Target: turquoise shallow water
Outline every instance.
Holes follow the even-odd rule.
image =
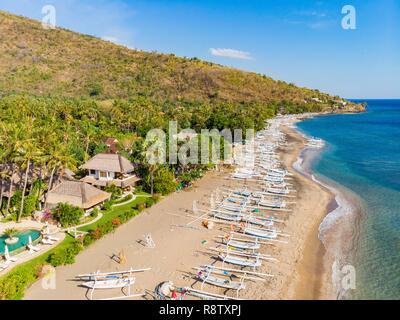
[[[27,245],[28,245],[29,241],[29,237],[30,235],[33,242],[39,238],[40,236],[40,232],[36,230],[28,230],[19,233],[15,236],[19,238],[19,241],[16,243],[11,245],[7,245],[9,250],[9,252],[11,252]],[[7,238],[8,237],[4,235],[0,237],[0,254],[3,254],[5,249],[5,242],[4,242]]]
[[[327,142],[327,146],[313,164],[311,169],[318,175],[330,179],[351,190],[360,198],[363,210],[358,228],[358,235],[352,255],[352,262],[355,268],[357,277],[355,290],[349,290],[344,297],[352,299],[400,299],[400,100],[367,100],[368,105],[367,112],[362,114],[350,115],[323,116],[308,120],[298,124],[299,129],[309,135],[322,138]]]

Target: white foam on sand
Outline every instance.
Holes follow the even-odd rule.
[[[293,165],[293,168],[302,174],[308,177],[318,184],[329,190],[335,196],[336,208],[328,213],[319,226],[319,232],[318,237],[328,251],[328,245],[333,245],[327,243],[326,235],[328,231],[332,230],[339,231],[336,229],[331,229],[338,226],[338,222],[348,218],[349,222],[357,210],[351,201],[348,200],[342,191],[316,178],[309,168],[310,164],[310,159],[308,152],[315,156],[321,152],[323,148],[317,150],[305,147]],[[344,292],[341,292],[341,279],[342,281],[341,267],[347,259],[344,254],[342,247],[339,243],[334,250],[329,250],[330,253],[334,261],[332,265],[332,281],[337,291],[337,295],[339,299],[343,296]],[[307,139],[307,136],[302,133],[301,134]]]

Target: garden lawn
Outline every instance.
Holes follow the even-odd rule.
[[[147,199],[150,195],[143,193],[138,195],[137,195],[136,199],[130,202],[125,205],[113,207],[110,209],[106,211],[102,211],[103,215],[103,217],[94,223],[83,227],[78,229],[80,230],[78,231],[85,231],[87,232],[91,230],[95,230],[99,225],[101,225],[118,217],[125,212],[130,210],[137,205],[143,203],[145,203]]]

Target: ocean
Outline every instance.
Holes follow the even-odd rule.
[[[343,193],[347,202],[352,204],[351,210],[342,208],[331,213],[320,226],[320,237],[334,256],[337,263],[333,267],[339,299],[400,299],[400,100],[364,100],[368,104],[366,112],[361,114],[320,116],[298,123],[299,130],[309,136],[321,138],[326,142],[326,146],[315,156],[310,164],[310,169],[317,180],[334,187]]]

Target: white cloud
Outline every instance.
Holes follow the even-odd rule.
[[[209,51],[211,55],[215,56],[231,58],[236,59],[248,60],[252,60],[253,58],[249,52],[246,52],[233,49],[229,49],[223,48],[225,49],[219,48],[210,48],[210,50]]]

